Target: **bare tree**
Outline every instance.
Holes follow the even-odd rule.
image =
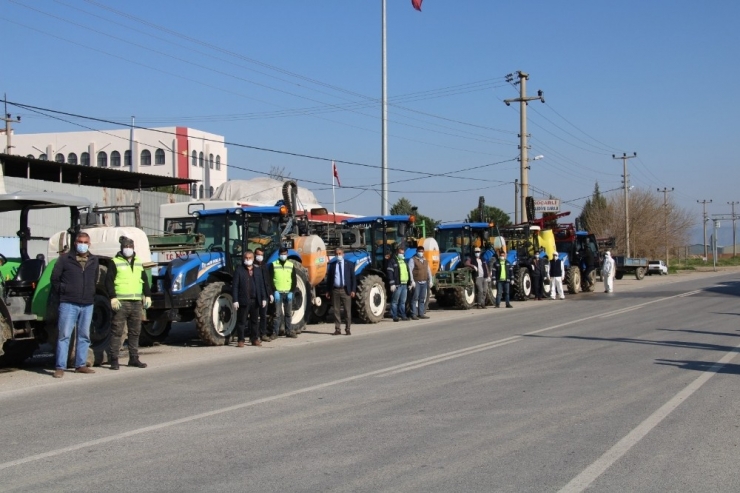
[[[279,167],[272,165],[268,174],[270,178],[280,181],[284,181],[290,177],[290,172],[286,172],[285,167]]]

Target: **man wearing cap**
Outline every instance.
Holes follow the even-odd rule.
[[[269,267],[269,279],[271,280],[274,291],[270,297],[270,301],[275,303],[275,314],[273,330],[273,334],[276,338],[279,333],[280,328],[284,321],[285,332],[285,336],[291,338],[296,338],[297,334],[292,329],[291,323],[292,319],[292,311],[293,293],[296,287],[296,273],[292,259],[288,261],[288,249],[280,246],[278,259],[271,263]]]
[[[513,278],[513,265],[506,260],[506,252],[502,250],[499,254],[499,258],[494,258],[493,269],[494,278],[497,283],[497,293],[495,303],[495,308],[499,308],[502,295],[506,304],[506,308],[514,308],[510,303],[510,289],[511,281]]]
[[[408,320],[406,309],[406,302],[408,293],[409,271],[405,261],[405,249],[402,245],[397,247],[397,253],[395,257],[388,259],[386,272],[391,294],[391,315],[394,322],[401,320]]]
[[[410,274],[411,282],[411,288],[413,292],[411,306],[412,311],[411,320],[425,319],[430,318],[425,315],[426,301],[427,292],[433,287],[433,279],[429,264],[424,257],[424,246],[418,246],[416,254],[408,261],[407,266]]]
[[[138,352],[141,327],[142,308],[147,310],[151,305],[151,292],[141,259],[136,256],[134,249],[134,241],[130,238],[123,236],[119,238],[121,249],[113,259],[108,268],[106,286],[111,303],[111,307],[115,313],[112,322],[112,333],[108,349],[108,355],[111,370],[119,370],[119,354],[122,343],[124,325],[128,328],[129,367],[146,368],[147,364],[140,361]]]
[[[488,291],[488,284],[490,281],[491,276],[490,269],[486,262],[481,257],[481,247],[474,247],[473,256],[468,258],[465,263],[465,265],[473,270],[473,278],[475,282],[476,298],[476,307],[480,309],[486,309],[486,299]]]

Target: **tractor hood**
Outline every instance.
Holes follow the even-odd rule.
[[[440,254],[440,271],[450,271],[454,270],[458,267],[461,262],[461,257],[460,253],[456,252],[445,252]]]
[[[194,253],[179,257],[171,261],[166,268],[164,277],[170,279],[171,286],[163,286],[165,289],[170,288],[173,294],[178,294],[184,292],[189,288],[207,279],[210,274],[223,268],[225,261],[225,254],[222,252],[203,252],[199,253]]]

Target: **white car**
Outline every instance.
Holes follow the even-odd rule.
[[[660,260],[650,260],[648,263],[648,269],[647,273],[650,275],[655,274],[664,275],[668,275],[668,269],[664,261]]]

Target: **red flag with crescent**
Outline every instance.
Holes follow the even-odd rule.
[[[421,8],[423,0],[412,0],[411,2],[414,9],[421,11]]]
[[[337,168],[334,162],[332,162],[333,171],[333,175],[336,180],[338,185],[341,187],[341,185],[339,177]]]

